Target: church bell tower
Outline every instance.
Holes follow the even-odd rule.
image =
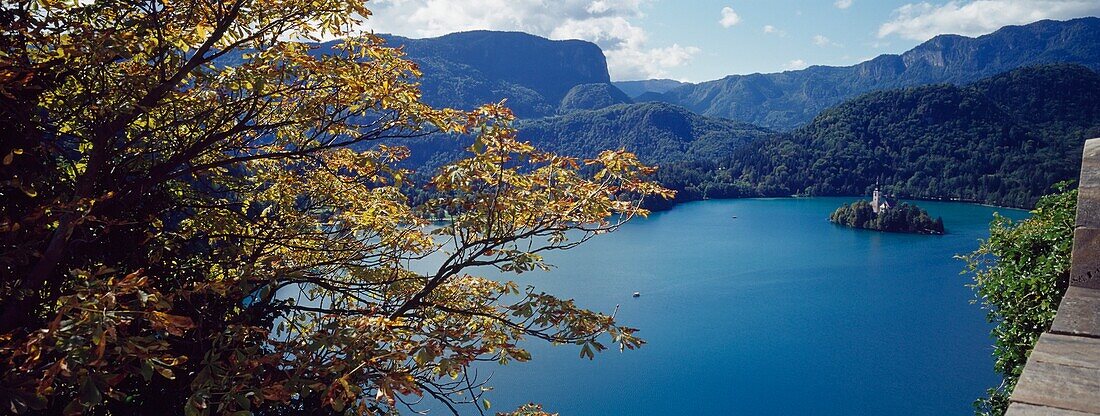
[[[877,182],[873,192],[873,196],[871,204],[874,212],[877,214],[879,213],[881,204],[880,199],[880,192]]]

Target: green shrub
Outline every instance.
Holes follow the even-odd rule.
[[[1028,219],[1017,221],[998,215],[991,224],[989,238],[973,253],[958,257],[967,263],[964,273],[972,276],[974,281],[971,285],[984,309],[988,310],[987,320],[997,325],[992,331],[995,342],[995,370],[1004,378],[999,387],[988,389],[988,396],[978,399],[974,404],[977,415],[1002,415],[1007,410],[1008,398],[1039,335],[1050,328],[1060,301],[1066,289],[1068,281],[1077,195],[1077,190],[1068,190],[1069,184],[1063,183],[1056,186],[1058,192],[1041,198]]]

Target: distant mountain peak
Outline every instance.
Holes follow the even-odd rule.
[[[669,79],[650,79],[646,80],[622,81],[614,81],[613,84],[629,96],[629,97],[634,98],[641,96],[647,93],[663,93],[675,88],[690,84],[685,82]]]

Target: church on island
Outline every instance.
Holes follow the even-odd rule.
[[[871,203],[872,209],[875,214],[880,214],[890,209],[891,205],[885,196],[882,195],[880,191],[879,187],[876,183],[876,187],[874,188],[873,195]]]
[[[880,187],[877,183],[873,190],[871,202],[863,199],[838,207],[829,218],[829,221],[843,226],[881,231],[923,234],[944,234],[942,218],[933,218],[924,210],[913,204],[905,203],[893,198],[881,191]]]

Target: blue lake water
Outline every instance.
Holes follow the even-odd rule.
[[[1027,215],[1024,211],[956,203],[919,202],[934,216],[942,216],[949,234],[942,236],[892,234],[842,228],[826,222],[828,214],[853,198],[720,200],[691,203],[632,222],[613,234],[598,237],[577,249],[549,257],[557,267],[553,272],[523,274],[518,281],[576,301],[584,307],[609,313],[619,304],[619,321],[640,329],[647,346],[620,354],[616,349],[597,355],[595,360],[580,359],[578,347],[528,343],[534,361],[481,368],[481,373],[492,370],[491,412],[510,410],[531,401],[543,404],[546,410],[572,416],[607,415],[970,415],[971,402],[1000,380],[992,370],[990,327],[960,271],[964,265],[952,256],[976,249],[979,239],[988,238],[988,225],[995,211],[1017,219]]]

